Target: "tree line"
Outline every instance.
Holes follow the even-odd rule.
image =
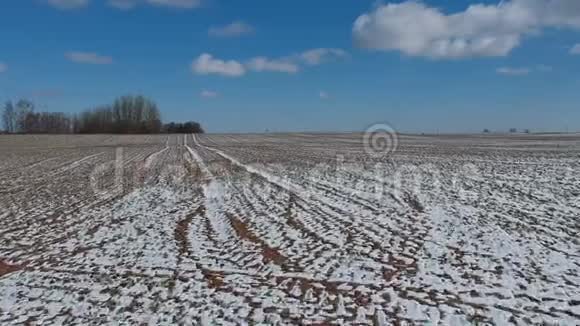
[[[198,122],[190,121],[191,122],[180,123],[176,123],[172,122],[165,125],[164,126],[163,131],[166,133],[204,133],[204,131],[200,124]]]
[[[27,134],[31,133],[60,134],[72,133],[79,134],[109,133],[120,134],[183,133],[204,133],[203,129],[199,123],[193,121],[184,123],[169,123],[163,126],[160,112],[156,104],[142,95],[138,96],[123,96],[116,99],[112,104],[84,111],[78,114],[68,114],[60,112],[35,112],[35,107],[32,102],[24,99],[14,102],[10,101],[6,102],[2,115],[4,126],[4,131],[8,133],[20,133]]]

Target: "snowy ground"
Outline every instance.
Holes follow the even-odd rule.
[[[44,136],[0,136],[0,324],[74,324],[231,325],[359,324],[363,325],[420,324],[463,325],[467,324],[524,325],[531,324],[580,325],[580,136],[567,135],[485,136],[402,136],[396,153],[381,157],[366,155],[361,142],[362,134],[270,134],[266,135]]]

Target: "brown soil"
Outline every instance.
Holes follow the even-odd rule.
[[[205,268],[202,272],[210,288],[218,289],[222,287],[224,284],[223,277],[224,279],[224,274],[220,272],[205,270]]]
[[[270,247],[261,239],[248,229],[247,225],[235,216],[228,214],[233,227],[239,237],[255,244],[261,248],[264,263],[272,262],[278,265],[282,265],[286,262],[287,258],[285,257],[275,249]]]
[[[201,204],[196,211],[191,214],[187,216],[182,220],[178,222],[174,233],[174,237],[178,245],[180,254],[183,256],[188,256],[190,255],[188,235],[190,225],[194,216],[203,216],[205,213],[205,207]]]
[[[5,262],[0,258],[0,277],[2,277],[8,274],[19,270],[22,269],[22,266],[14,265],[9,264]]]

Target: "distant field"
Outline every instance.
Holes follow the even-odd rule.
[[[388,155],[369,155],[363,147],[361,134],[250,134],[244,135],[140,135],[0,136],[0,324],[34,323],[123,324],[333,324],[389,325],[393,323],[459,325],[471,323],[578,325],[580,315],[580,135],[510,135],[400,136],[396,150]]]

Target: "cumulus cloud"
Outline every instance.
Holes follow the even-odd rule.
[[[255,57],[246,64],[249,69],[258,72],[276,72],[291,73],[295,73],[299,71],[299,66],[288,59],[270,59],[266,57]]]
[[[575,44],[570,50],[570,54],[576,55],[580,55],[580,44]]]
[[[308,65],[312,66],[321,64],[336,58],[348,57],[348,53],[342,49],[334,48],[315,48],[281,58],[277,59],[272,59],[262,56],[251,59],[246,65],[251,70],[261,72],[265,71],[289,73],[296,73],[300,71],[302,65]]]
[[[85,7],[89,4],[89,0],[48,0],[48,4],[56,8],[65,10],[74,9]]]
[[[113,64],[113,59],[109,56],[105,56],[90,52],[84,52],[73,51],[65,53],[65,57],[69,60],[76,63],[91,64],[103,65],[108,64]]]
[[[260,72],[265,71],[291,73],[296,73],[301,70],[301,65],[311,65],[309,66],[319,65],[325,62],[336,58],[340,58],[348,56],[347,52],[341,49],[333,48],[316,48],[278,59],[270,59],[266,57],[256,57],[252,59],[247,63],[248,69]]]
[[[327,99],[329,98],[329,94],[327,92],[323,91],[319,91],[319,97],[322,99]]]
[[[233,60],[225,61],[220,59],[214,58],[211,54],[205,53],[196,58],[191,65],[192,71],[197,74],[205,75],[210,74],[216,74],[231,77],[238,77],[244,75],[247,71],[260,72],[276,72],[281,73],[294,74],[300,71],[303,65],[319,65],[332,58],[349,56],[344,50],[329,48],[318,48],[279,58],[271,58],[264,56],[260,56],[254,57],[244,62]]]
[[[547,27],[572,28],[580,28],[580,0],[507,0],[494,5],[478,4],[471,5],[464,11],[448,14],[419,2],[407,1],[400,3],[391,3],[379,6],[371,12],[359,16],[353,26],[353,41],[360,47],[385,51],[399,51],[407,55],[443,59],[473,57],[490,57],[505,56],[520,44],[525,36],[534,34]]]
[[[204,89],[200,92],[200,96],[204,98],[216,98],[218,95],[218,93],[214,91]]]
[[[217,26],[211,27],[208,31],[209,36],[221,37],[234,37],[251,34],[254,32],[254,28],[250,25],[242,21],[236,21],[224,26]]]
[[[1,73],[5,72],[8,68],[6,64],[2,62],[0,62],[0,73]]]
[[[348,56],[347,52],[341,49],[333,48],[318,48],[314,49],[308,50],[300,54],[301,59],[308,65],[317,65],[323,63],[323,62],[332,58],[339,58]]]
[[[496,69],[497,74],[512,76],[522,76],[527,75],[531,72],[531,68],[521,67],[516,68],[512,67],[501,67]]]
[[[194,73],[202,75],[215,74],[230,77],[238,77],[244,75],[246,71],[245,67],[237,61],[233,60],[226,61],[219,59],[215,58],[210,54],[204,53],[194,60],[191,66]]]

